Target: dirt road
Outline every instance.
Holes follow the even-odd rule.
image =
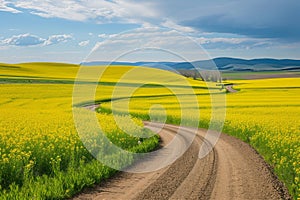
[[[227,91],[231,93],[235,93],[238,91],[234,89],[233,90],[233,85],[229,85],[225,86],[226,91]]]
[[[202,129],[196,130],[197,134],[191,145],[189,142],[195,129],[189,128],[183,128],[185,134],[175,136],[179,127],[172,125],[164,125],[157,123],[146,123],[146,126],[154,131],[159,131],[162,139],[162,146],[168,147],[173,138],[177,140],[176,148],[169,149],[168,159],[176,159],[176,161],[166,167],[154,172],[144,173],[129,173],[121,172],[109,180],[91,189],[88,189],[73,199],[175,199],[290,199],[286,189],[283,185],[272,173],[269,167],[259,155],[247,144],[227,135],[222,134],[217,144],[212,151],[204,158],[198,159],[199,148],[202,144],[207,148],[210,144],[203,139],[206,130]],[[161,163],[166,158],[166,154],[159,153],[154,156],[147,158],[146,161],[138,162],[132,167],[141,166],[152,166]],[[181,150],[189,146],[185,152]]]

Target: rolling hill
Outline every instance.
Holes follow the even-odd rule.
[[[300,60],[284,59],[273,59],[267,58],[253,59],[249,60],[236,58],[220,57],[221,58],[216,58],[209,60],[202,60],[190,62],[111,62],[113,63],[100,61],[86,62],[80,64],[85,65],[91,66],[96,65],[122,65],[141,66],[145,66],[162,69],[173,70],[178,70],[183,69],[188,70],[196,68],[205,69],[216,69],[216,67],[221,71],[300,71]]]

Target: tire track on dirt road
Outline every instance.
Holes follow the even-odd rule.
[[[73,199],[133,199],[137,200],[142,199],[291,199],[285,187],[272,172],[261,156],[249,145],[233,137],[223,134],[219,138],[218,142],[210,153],[202,159],[198,159],[198,155],[201,144],[208,148],[210,143],[204,139],[207,130],[182,127],[165,124],[145,122],[145,127],[158,132],[161,136],[162,142],[162,146],[168,147],[168,143],[174,139],[178,140],[177,147],[169,150],[173,152],[167,155],[177,160],[166,167],[156,171],[147,173],[131,173],[121,172],[114,177],[92,189],[89,189],[78,195]],[[134,165],[147,167],[148,165],[159,164],[164,160],[166,155],[158,154],[140,162],[139,161]],[[197,134],[192,143],[189,143],[191,136],[196,129]],[[184,134],[176,134],[179,128],[184,131]],[[190,145],[185,152],[181,150]]]

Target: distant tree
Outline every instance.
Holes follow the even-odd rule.
[[[201,78],[201,77],[200,73],[196,70],[179,70],[179,73],[184,76],[190,78],[192,78],[196,80],[196,79]]]

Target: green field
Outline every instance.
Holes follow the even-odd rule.
[[[98,103],[102,103],[96,114],[98,121],[108,137],[115,145],[133,152],[143,152],[150,151],[157,147],[159,139],[155,136],[142,140],[142,136],[154,134],[143,128],[142,121],[151,119],[157,121],[165,121],[175,124],[180,124],[182,113],[189,113],[183,117],[192,125],[205,128],[209,126],[213,102],[211,96],[225,98],[226,102],[226,117],[223,132],[239,138],[251,144],[264,158],[273,167],[276,174],[285,184],[294,198],[299,198],[300,192],[300,143],[299,120],[300,112],[300,78],[282,78],[251,80],[227,80],[235,84],[236,93],[227,93],[214,83],[205,83],[200,81],[188,79],[173,73],[155,69],[125,66],[103,67],[88,67],[86,73],[77,79],[77,86],[85,89],[95,87],[95,99],[82,95],[72,100],[74,82],[80,66],[75,65],[44,63],[32,63],[28,64],[0,64],[0,86],[1,90],[0,107],[1,114],[0,127],[0,160],[0,198],[5,199],[13,198],[38,199],[59,199],[70,197],[84,188],[100,181],[117,172],[95,160],[83,145],[74,125],[72,109],[76,110],[84,115],[88,115],[92,112],[80,106]],[[91,130],[91,135],[87,140],[96,150],[102,143],[101,136],[93,131],[93,125],[87,121],[85,125],[87,130]],[[126,134],[112,116],[112,112],[117,113],[120,120],[125,127],[131,119],[127,114],[128,110],[133,117],[133,121],[140,126],[130,126],[125,129],[138,136],[134,137]],[[132,163],[134,157],[123,157],[117,165],[124,166]],[[93,77],[97,73],[102,75],[99,80]],[[217,106],[223,106],[222,102],[217,102]],[[199,116],[198,109],[200,109],[200,121]],[[81,90],[85,95],[86,90]],[[112,151],[111,156],[116,156]]]

